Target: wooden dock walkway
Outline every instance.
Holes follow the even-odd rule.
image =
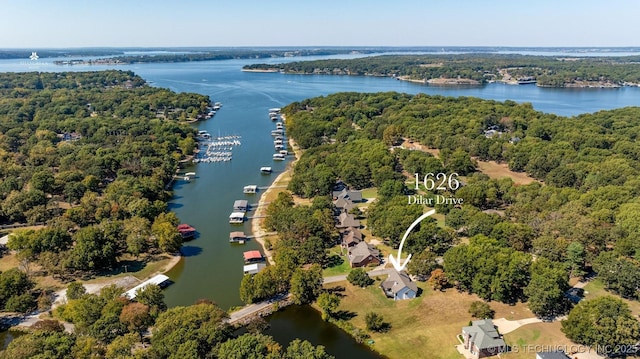
[[[232,325],[238,325],[240,326],[245,325],[252,321],[254,318],[267,316],[283,308],[292,304],[293,302],[290,294],[281,294],[271,299],[257,303],[248,305],[239,310],[230,313],[227,322]]]

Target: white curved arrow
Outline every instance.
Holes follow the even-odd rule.
[[[405,233],[403,237],[399,246],[397,258],[398,259],[394,258],[392,254],[389,255],[389,260],[393,265],[397,272],[401,271],[405,268],[409,261],[412,255],[410,253],[402,264],[401,255],[403,245],[406,239],[415,226],[424,219],[436,213],[435,208],[422,215],[413,222],[409,227]]]

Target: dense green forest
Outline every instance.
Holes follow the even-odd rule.
[[[517,55],[480,54],[449,55],[387,55],[349,59],[336,59],[294,62],[279,64],[258,64],[246,65],[244,69],[263,70],[267,69],[299,74],[315,74],[400,77],[417,80],[448,79],[469,79],[484,83],[489,81],[534,78],[540,86],[557,87],[600,85],[619,86],[629,83],[640,84],[640,60],[637,56],[621,57],[560,57]]]
[[[302,358],[331,359],[322,346],[315,347],[308,342],[297,339],[284,348],[271,337],[260,333],[267,324],[262,320],[250,325],[246,333],[238,334],[226,321],[228,314],[206,299],[199,301],[194,305],[167,309],[162,291],[158,286],[151,285],[138,292],[134,301],[122,296],[123,290],[115,285],[103,288],[99,294],[86,293],[85,289],[79,282],[72,282],[67,289],[67,303],[55,309],[52,319],[44,319],[34,323],[29,332],[13,340],[4,351],[0,351],[0,357],[8,359],[43,358],[52,359],[87,358],[128,359],[199,358],[214,358],[297,359]],[[72,324],[74,328],[73,334],[66,331],[59,319]]]
[[[138,257],[146,253],[175,252],[181,247],[181,239],[176,229],[178,220],[173,213],[167,213],[166,203],[171,193],[164,188],[174,174],[180,160],[193,151],[195,143],[195,130],[177,120],[198,117],[211,103],[207,96],[185,93],[178,94],[167,90],[147,86],[144,80],[130,72],[106,71],[102,72],[0,74],[0,224],[21,225],[45,224],[45,228],[14,231],[7,244],[10,249],[17,250],[21,266],[29,272],[29,263],[38,263],[45,273],[68,278],[79,272],[93,272],[115,267],[122,254]],[[0,298],[1,310],[11,303],[11,298]]]
[[[305,151],[295,166],[289,189],[301,197],[326,198],[336,180],[341,179],[353,188],[378,187],[378,196],[365,213],[368,230],[396,248],[404,231],[423,211],[422,206],[407,204],[407,195],[415,194],[413,173],[460,173],[462,185],[456,190],[418,190],[425,198],[440,195],[464,199],[463,205],[437,204],[435,209],[446,216],[444,228],[426,220],[411,233],[405,248],[416,256],[408,268],[414,275],[427,276],[439,265],[435,257],[443,256],[443,269],[449,284],[485,299],[509,303],[524,301],[537,316],[551,317],[567,313],[572,307],[565,295],[570,277],[581,277],[593,270],[611,292],[636,301],[640,294],[640,247],[638,243],[640,207],[640,155],[636,142],[640,133],[640,108],[633,107],[569,117],[562,117],[535,111],[531,105],[477,99],[391,93],[339,93],[297,102],[285,107],[288,133]],[[476,169],[477,160],[493,160],[507,164],[512,171],[525,171],[540,182],[517,186],[511,178],[492,179]],[[406,138],[440,151],[438,158],[427,152],[403,149],[399,146]],[[614,332],[627,342],[640,339],[640,331]],[[572,329],[564,332],[577,342],[585,343]],[[280,226],[287,226],[287,218],[280,217]]]

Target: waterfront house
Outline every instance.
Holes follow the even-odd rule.
[[[417,286],[405,272],[398,272],[392,269],[387,280],[383,281],[380,286],[387,297],[395,300],[412,299],[416,297],[418,289]]]
[[[462,336],[464,341],[463,346],[476,358],[480,358],[497,355],[507,350],[506,344],[497,330],[491,319],[473,321],[471,326],[463,327],[462,330]]]
[[[360,221],[356,219],[355,218],[352,214],[342,212],[337,218],[337,222],[336,227],[339,229],[350,228],[348,227],[360,228]]]
[[[348,253],[349,263],[352,268],[359,267],[363,267],[371,264],[374,265],[379,265],[381,262],[380,257],[380,253],[374,246],[370,245],[363,241],[348,249]]]

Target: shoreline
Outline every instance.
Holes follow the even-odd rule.
[[[277,183],[282,181],[285,177],[290,175],[294,165],[300,157],[299,150],[293,138],[287,137],[289,148],[293,151],[294,157],[293,161],[289,162],[285,170],[276,177],[265,191],[260,194],[260,198],[256,207],[254,216],[259,216],[263,215],[267,208],[266,199],[273,192],[278,191],[286,191],[286,189],[274,188]],[[251,225],[251,234],[253,238],[261,247],[270,265],[275,265],[271,250],[267,250],[265,243],[265,238],[269,236],[267,231],[262,227],[264,218],[253,218]],[[286,117],[281,115],[283,123],[286,123]]]
[[[243,69],[245,68],[241,69],[242,72],[246,72],[261,73],[276,73],[281,71],[277,69]]]

